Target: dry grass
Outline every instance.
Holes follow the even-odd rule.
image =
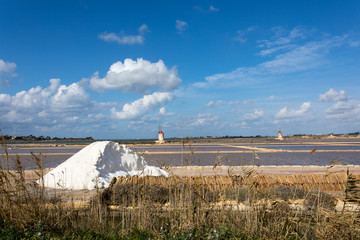
[[[335,211],[337,199],[333,196],[320,190],[321,185],[316,182],[322,178],[307,178],[314,180],[302,189],[295,187],[305,185],[292,181],[295,186],[291,186],[280,180],[277,185],[269,188],[263,176],[259,178],[266,183],[265,188],[256,180],[257,176],[244,178],[239,182],[239,176],[233,176],[223,177],[215,176],[211,177],[126,177],[120,178],[101,194],[101,203],[107,206],[111,216],[117,219],[118,227],[126,229],[132,226],[157,231],[163,227],[170,231],[191,229],[204,227],[213,228],[225,225],[235,231],[240,231],[249,236],[267,239],[289,238],[293,236],[307,239],[329,237],[322,229],[334,224],[339,228],[332,231],[333,236],[340,236],[345,232],[351,236],[360,237],[360,232],[351,230],[348,226],[358,226],[355,213],[345,215]],[[346,177],[345,182],[341,189],[346,189]]]

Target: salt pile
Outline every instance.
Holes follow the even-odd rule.
[[[44,183],[45,187],[57,188],[80,189],[93,189],[97,186],[100,188],[107,187],[113,177],[139,175],[143,176],[147,175],[158,176],[168,176],[169,174],[165,171],[153,166],[148,166],[143,158],[135,153],[125,145],[120,145],[117,143],[109,141],[99,141],[91,144],[84,148],[44,176]]]

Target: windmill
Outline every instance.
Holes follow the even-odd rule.
[[[281,130],[279,130],[278,133],[278,137],[275,139],[280,140],[284,140]]]
[[[162,130],[162,128],[163,127],[159,126],[158,136],[158,140],[155,142],[158,144],[164,144],[165,142],[164,138],[164,134]]]

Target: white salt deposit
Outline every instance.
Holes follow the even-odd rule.
[[[109,141],[99,141],[91,144],[84,148],[44,176],[44,183],[45,187],[57,188],[80,189],[93,189],[97,186],[100,188],[107,187],[113,177],[139,175],[143,176],[147,175],[158,176],[168,176],[169,174],[165,171],[157,167],[147,165],[143,157],[139,156],[125,145],[121,146],[117,143]]]

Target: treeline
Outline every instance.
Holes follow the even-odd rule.
[[[51,138],[50,136],[39,136],[37,137],[32,135],[24,136],[17,136],[3,135],[4,139],[8,141],[10,140],[27,141],[43,141],[60,140],[95,140],[90,136],[91,137],[81,138],[65,138],[67,137],[61,138],[55,137]]]

